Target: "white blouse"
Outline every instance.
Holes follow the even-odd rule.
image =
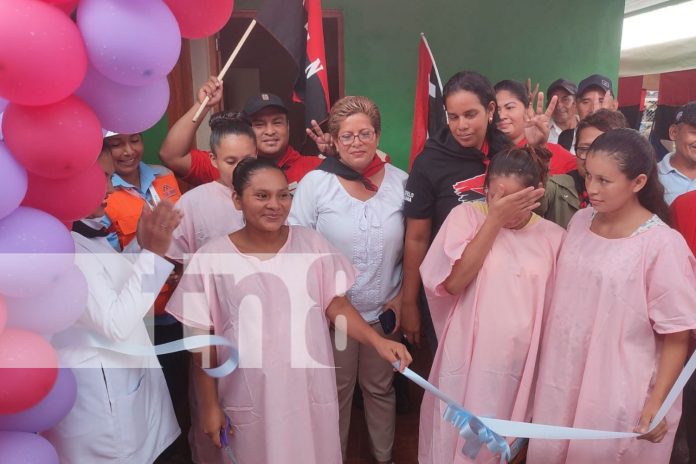
[[[357,280],[346,295],[367,322],[373,322],[377,320],[385,304],[398,293],[401,284],[404,231],[403,200],[407,173],[389,164],[385,164],[385,176],[376,195],[364,202],[353,197],[344,189],[336,175],[318,170],[310,172],[303,178],[294,194],[289,220],[290,224],[311,227],[319,232],[342,253],[348,258],[358,273]]]

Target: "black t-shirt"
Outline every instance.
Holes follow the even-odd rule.
[[[485,155],[478,149],[461,147],[452,136],[447,126],[433,138],[428,139],[423,150],[414,163],[406,185],[404,214],[407,218],[422,219],[432,219],[432,241],[449,213],[454,207],[463,202],[481,199],[484,195],[483,187],[485,174]]]

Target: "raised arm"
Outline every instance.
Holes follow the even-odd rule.
[[[187,175],[191,167],[191,156],[190,152],[196,132],[208,111],[220,102],[223,94],[222,82],[212,75],[205,84],[198,91],[198,100],[170,129],[160,149],[159,155],[162,162],[178,176],[182,177]],[[193,117],[201,103],[209,96],[210,100],[206,107],[202,116],[198,118],[196,123],[192,121]]]

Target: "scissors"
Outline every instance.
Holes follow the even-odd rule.
[[[229,440],[229,433],[231,429],[231,422],[228,416],[225,414],[225,424],[224,428],[220,430],[220,440],[223,449],[233,464],[240,464],[236,457],[230,445]]]

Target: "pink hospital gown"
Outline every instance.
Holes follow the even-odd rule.
[[[632,432],[638,423],[642,409],[654,382],[662,345],[662,335],[696,328],[696,262],[680,234],[662,223],[627,238],[606,239],[590,231],[593,210],[589,208],[575,214],[569,226],[568,233],[560,255],[553,299],[544,331],[533,413],[535,423],[624,432]],[[669,433],[660,444],[634,439],[578,441],[534,440],[530,442],[528,460],[529,464],[564,463],[604,463],[659,464],[669,462],[675,432],[681,413],[681,403],[679,399],[667,415]]]
[[[469,242],[473,239],[485,220],[488,206],[484,203],[464,203],[451,211],[435,239],[420,269],[439,343],[430,374],[429,381],[475,414],[489,417],[526,421],[531,418],[530,399],[544,311],[550,301],[549,289],[553,283],[556,260],[565,232],[560,226],[534,215],[525,227],[519,230],[501,229],[475,280],[460,295],[450,296],[441,285]],[[421,408],[419,447],[419,463],[471,463],[460,451],[464,443],[453,426],[441,419],[447,406],[430,394],[425,394]],[[475,462],[498,462],[498,458],[483,447]]]
[[[178,227],[174,230],[171,246],[167,253],[168,257],[182,262],[185,254],[193,254],[211,239],[229,234],[243,227],[244,223],[241,211],[237,210],[233,202],[230,188],[219,182],[215,181],[197,187],[185,193],[176,204],[176,208],[183,213],[183,217]]]
[[[355,274],[350,263],[316,232],[302,227],[291,227],[287,242],[277,254],[260,257],[240,253],[227,236],[213,239],[194,256],[168,306],[168,311],[187,325],[203,329],[213,328],[215,334],[227,337],[240,351],[240,366],[234,372],[218,381],[218,393],[222,408],[237,429],[230,443],[241,463],[275,464],[285,462],[341,464],[338,422],[338,408],[332,350],[325,310],[335,296],[344,294],[354,281]],[[221,348],[218,355],[221,362],[229,354]],[[218,459],[210,462],[228,462],[218,450]],[[210,440],[205,435],[199,434],[199,440]]]

